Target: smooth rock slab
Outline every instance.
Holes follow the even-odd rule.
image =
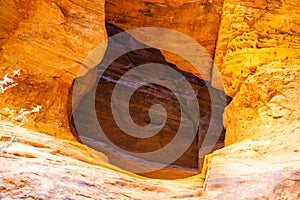
[[[19,199],[89,199],[95,200],[112,199],[170,199],[200,199],[203,191],[201,187],[202,183],[200,176],[182,180],[174,181],[168,181],[143,178],[131,173],[123,171],[109,164],[107,158],[103,154],[94,152],[91,157],[91,149],[87,149],[83,146],[77,143],[72,143],[54,138],[43,134],[25,129],[7,125],[1,134],[2,138],[0,142],[1,145],[17,132],[17,141],[5,149],[5,153],[0,153],[0,160],[1,164],[0,173],[0,198],[4,200]]]

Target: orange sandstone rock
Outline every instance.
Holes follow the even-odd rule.
[[[223,0],[211,1],[202,0],[198,1],[188,0],[170,0],[166,1],[160,0],[154,0],[146,1],[140,0],[136,1],[116,0],[108,0],[106,3],[106,20],[111,23],[125,30],[143,27],[160,27],[174,30],[187,35],[202,45],[212,58],[214,54],[215,45],[219,28],[219,23],[222,11]],[[195,69],[202,66],[193,66],[178,55],[176,55],[172,52],[162,51],[167,60],[186,72],[190,72],[205,80],[210,80],[211,73],[211,69],[207,69],[206,71],[201,71],[201,74]],[[177,37],[174,41],[176,46],[182,48],[185,53],[190,54],[188,44],[181,42]],[[201,59],[199,54],[194,54],[195,59]],[[169,36],[168,34],[160,33],[167,39]],[[155,36],[152,38],[148,38],[148,40],[156,40]],[[145,37],[142,42],[147,41]],[[142,33],[139,37],[143,37]]]
[[[204,198],[211,199],[299,199],[300,195],[300,184],[300,123],[299,114],[300,108],[299,97],[300,71],[298,67],[294,69],[268,69],[248,78],[225,111],[225,122],[226,131],[225,148],[217,151],[208,156],[207,163],[208,169],[205,184]]]
[[[187,179],[174,181],[151,179],[147,179],[119,169],[109,164],[105,156],[79,144],[60,140],[51,136],[12,126],[7,126],[2,133],[2,139],[0,142],[1,145],[5,138],[9,138],[17,132],[18,136],[17,142],[13,143],[9,148],[5,149],[5,153],[0,153],[0,160],[1,164],[0,173],[0,199],[17,199],[21,198],[26,199],[94,199],[98,200],[107,199],[191,199],[200,200],[203,192],[202,185],[202,180],[200,175]]]
[[[300,27],[299,23],[300,13],[300,5],[298,1],[291,0],[281,1],[272,1],[260,0],[252,1],[248,0],[244,1],[226,0],[224,4],[222,20],[220,27],[214,62],[216,67],[214,72],[218,69],[221,73],[225,88],[226,94],[232,97],[239,91],[242,83],[250,76],[258,72],[263,71],[267,68],[282,68],[299,67],[300,63]],[[217,88],[221,88],[218,74],[214,74],[212,82],[213,86]]]
[[[106,31],[104,25],[104,1],[96,1],[92,0],[86,1],[71,1],[67,0],[59,1],[35,0],[23,0],[18,2],[12,1],[1,1],[0,5],[1,13],[1,23],[0,63],[1,75],[17,69],[21,70],[21,77],[15,81],[20,85],[6,92],[1,98],[0,107],[9,107],[16,110],[23,108],[31,109],[38,104],[43,108],[40,113],[32,116],[27,126],[63,138],[73,138],[70,134],[64,132],[68,131],[67,106],[68,90],[72,83],[72,81],[76,76],[78,70],[88,54],[92,51],[94,47],[103,41],[106,37]],[[91,61],[91,66],[86,66],[87,68],[92,67],[96,63],[101,60],[102,56],[100,52],[98,59]],[[33,122],[38,120],[38,124]]]

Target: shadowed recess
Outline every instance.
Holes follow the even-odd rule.
[[[167,62],[159,50],[150,47],[146,49],[141,49],[129,52],[123,55],[110,64],[102,75],[96,87],[95,106],[98,122],[109,140],[115,145],[124,150],[130,152],[139,153],[152,152],[160,149],[169,144],[176,135],[180,122],[181,112],[178,100],[171,90],[163,86],[153,83],[149,83],[135,90],[129,101],[129,108],[130,116],[135,123],[140,126],[145,126],[150,123],[149,110],[152,105],[159,104],[165,109],[167,114],[165,123],[161,130],[156,134],[150,137],[142,138],[138,138],[127,134],[118,127],[112,114],[111,101],[112,93],[116,84],[123,75],[132,69],[143,64],[156,63],[167,65],[181,74],[190,84],[197,96],[200,110],[200,121],[195,126],[197,129],[197,135],[187,150],[176,160],[168,166],[160,170],[153,172],[142,173],[141,175],[154,178],[163,178],[170,179],[187,177],[197,174],[202,167],[203,162],[203,158],[198,156],[199,149],[207,132],[211,118],[211,100],[209,90],[220,97],[220,103],[223,95],[221,91],[210,88],[209,83],[200,79],[193,75],[180,70],[173,64]],[[124,159],[124,163],[130,163],[130,165],[154,165],[159,164],[154,160],[144,160],[141,158],[133,158],[129,155],[125,155],[108,144],[95,132],[96,128],[92,122],[92,113],[85,112],[86,114],[76,122],[85,130],[83,135],[78,136],[74,123],[72,129],[75,136],[89,146],[108,155],[112,164],[128,170],[126,164],[120,165],[120,160]],[[109,46],[108,51],[112,51],[119,48],[127,48],[125,46],[136,45],[140,42],[129,36],[130,40],[119,43],[114,43],[115,46]],[[106,23],[106,27],[109,37],[123,31],[111,23]],[[219,114],[218,119],[212,119],[216,123],[222,124],[222,117],[223,110],[222,106],[218,107],[218,102],[213,102]],[[90,93],[87,93],[82,99],[75,112],[81,112],[86,110],[86,107],[82,107]],[[224,130],[218,141],[213,150],[218,149],[223,147],[224,135]],[[130,82],[121,82],[127,87],[132,87]],[[160,71],[155,71],[155,76],[161,77]],[[187,99],[190,97],[182,95],[182,97]],[[105,56],[103,61],[99,65],[105,63]],[[172,81],[176,82],[175,77]],[[181,148],[180,144],[177,148]],[[125,104],[126,102],[120,102]]]

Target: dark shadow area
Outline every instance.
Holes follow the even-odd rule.
[[[119,128],[115,121],[112,113],[111,102],[112,93],[116,84],[125,73],[138,66],[149,63],[157,63],[167,65],[178,72],[186,78],[192,87],[198,99],[200,111],[200,121],[194,125],[197,130],[197,135],[190,146],[179,158],[164,169],[157,172],[140,174],[152,178],[159,178],[163,177],[167,179],[182,178],[197,174],[202,167],[203,161],[203,157],[199,157],[198,153],[209,127],[209,122],[213,119],[213,123],[222,124],[222,115],[224,108],[218,100],[214,100],[213,105],[219,114],[217,118],[211,119],[211,114],[212,104],[209,91],[220,97],[220,102],[226,98],[224,92],[209,87],[209,83],[198,78],[191,74],[180,70],[174,65],[167,62],[159,50],[150,47],[146,49],[141,49],[129,52],[123,55],[110,64],[106,69],[95,86],[96,87],[95,106],[98,122],[109,140],[124,151],[138,153],[152,152],[160,149],[168,145],[176,135],[180,122],[181,112],[179,103],[175,95],[167,88],[156,84],[150,83],[138,88],[131,97],[129,103],[129,111],[132,119],[138,126],[145,126],[150,123],[149,112],[149,108],[155,104],[160,104],[166,109],[167,117],[165,124],[159,133],[151,137],[143,138],[132,137]],[[126,169],[126,164],[119,166],[121,160],[123,159],[122,163],[139,164],[140,162],[146,165],[157,164],[156,160],[148,160],[144,163],[143,159],[136,159],[126,155],[120,155],[122,158],[117,157],[118,151],[105,142],[105,140],[95,132],[96,129],[91,121],[93,120],[92,113],[85,112],[76,122],[85,132],[79,136],[75,127],[73,118],[71,121],[71,130],[78,140],[91,147],[108,155],[111,163],[121,168]],[[136,45],[140,43],[130,36],[128,41],[122,41],[119,45],[109,46],[108,51],[112,51],[124,48],[128,45]],[[106,23],[106,27],[109,38],[123,31],[112,24]],[[219,149],[223,147],[225,134],[224,128],[218,141],[214,146],[213,150]],[[74,112],[81,112],[87,108],[80,105],[85,103],[87,97],[92,94],[88,93],[80,99],[82,100]],[[127,87],[131,87],[131,83],[122,82]],[[106,63],[105,56],[103,60],[98,67]],[[155,71],[155,75],[160,76],[161,71]],[[71,108],[69,105],[69,117],[72,118],[71,113]],[[69,96],[70,103],[72,96],[72,92]],[[179,171],[176,177],[176,170]],[[109,52],[105,53],[109,56]]]

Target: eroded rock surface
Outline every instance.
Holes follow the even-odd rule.
[[[299,163],[300,157],[300,129],[295,129],[293,125],[284,127],[285,132],[282,130],[278,131],[276,136],[267,140],[255,141],[244,141],[228,146],[223,149],[215,151],[211,156],[204,188],[205,192],[204,198],[209,199],[283,199],[296,200],[300,198],[300,167]]]
[[[291,0],[281,1],[268,1],[266,0],[248,1],[225,0],[224,5],[223,12],[216,49],[215,60],[216,69],[218,68],[221,74],[227,95],[233,97],[239,90],[241,85],[248,77],[258,72],[263,71],[267,68],[282,68],[299,67],[300,63],[300,26],[299,22],[300,14],[300,5],[298,1]],[[221,88],[218,74],[216,76],[216,81],[212,81],[214,87]]]
[[[300,181],[299,100],[299,2],[291,0],[281,1],[273,1],[257,0],[253,1],[225,0],[224,9],[220,29],[215,62],[221,72],[227,94],[235,97],[225,112],[225,125],[227,129],[226,147],[208,156],[205,163],[206,181],[202,189],[203,175],[186,179],[171,181],[148,179],[121,170],[108,163],[108,158],[102,154],[75,142],[63,141],[57,138],[73,139],[68,130],[66,109],[68,90],[79,67],[89,52],[105,38],[103,1],[66,1],[27,0],[17,1],[0,1],[0,48],[1,75],[20,68],[22,75],[15,81],[20,84],[1,95],[0,107],[11,107],[18,111],[22,107],[29,109],[40,103],[43,108],[42,113],[32,115],[27,126],[43,132],[53,134],[56,138],[17,127],[5,127],[0,136],[0,144],[7,142],[17,133],[17,140],[0,154],[0,199],[9,199],[145,199],[300,199]],[[160,26],[177,30],[186,34],[198,41],[213,55],[214,44],[219,27],[222,1],[133,1],[110,1],[106,3],[107,19],[126,30],[138,26]],[[191,175],[195,172],[172,166],[164,172],[171,174]],[[177,60],[179,67],[200,76],[182,61]],[[103,153],[111,152],[119,154],[103,144],[96,143],[104,146]],[[163,52],[169,62],[178,59]],[[218,81],[213,78],[214,87],[221,88]],[[203,79],[210,80],[209,74]],[[95,61],[88,62],[92,67]],[[156,51],[149,51],[153,56]],[[91,143],[96,141],[89,138]],[[185,48],[187,44],[180,44]],[[160,172],[154,176],[159,177]]]
[[[284,131],[284,134],[289,134],[288,132],[300,127],[300,120],[299,116],[300,112],[300,105],[299,101],[300,97],[300,92],[299,88],[300,82],[300,68],[293,69],[268,69],[253,76],[246,80],[245,84],[243,84],[239,92],[233,100],[230,105],[227,106],[224,116],[224,123],[226,130],[226,134],[225,145],[229,145],[235,143],[245,140],[263,140],[268,139],[271,137],[279,137],[280,132]],[[296,125],[298,123],[296,127],[291,126],[292,124]]]

